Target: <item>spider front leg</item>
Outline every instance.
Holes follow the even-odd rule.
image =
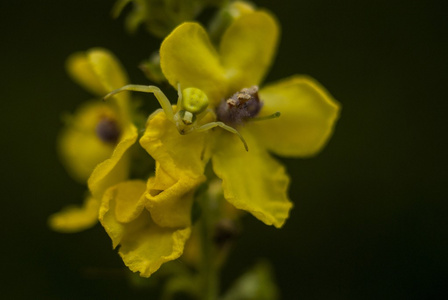
[[[194,127],[192,131],[196,131],[201,132],[211,129],[215,127],[219,127],[237,135],[238,135],[244,146],[246,151],[248,151],[248,147],[246,142],[245,140],[239,132],[234,128],[225,124],[222,122],[209,122],[211,123],[207,123],[198,127]]]
[[[127,85],[115,90],[111,92],[102,98],[105,100],[109,98],[118,93],[125,91],[132,91],[148,93],[153,93],[156,98],[164,111],[167,117],[170,121],[174,122],[174,114],[171,103],[165,95],[159,88],[155,86],[134,85],[130,84],[132,85]]]

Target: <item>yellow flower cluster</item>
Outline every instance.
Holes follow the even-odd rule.
[[[139,143],[156,162],[155,174],[147,180],[128,180],[129,161],[127,157],[129,148],[137,141],[137,131],[131,120],[127,92],[114,95],[112,101],[87,107],[73,118],[73,122],[61,138],[61,148],[68,166],[82,179],[97,165],[88,179],[88,184],[91,194],[82,209],[66,210],[53,216],[51,223],[54,228],[64,231],[73,231],[90,226],[98,218],[112,240],[114,248],[120,245],[119,252],[127,267],[147,278],[164,263],[180,257],[191,232],[192,224],[191,217],[195,190],[207,179],[203,172],[210,161],[214,172],[221,179],[225,199],[236,208],[247,211],[266,224],[280,228],[288,217],[292,204],[287,195],[289,179],[284,167],[270,153],[290,157],[305,157],[316,154],[325,144],[331,135],[339,113],[339,105],[319,83],[306,76],[298,75],[258,88],[273,60],[279,37],[279,26],[275,18],[268,12],[260,10],[248,10],[232,22],[223,33],[218,47],[214,46],[203,27],[195,22],[182,23],[164,39],[160,49],[161,68],[165,77],[174,88],[195,88],[205,93],[209,101],[207,117],[197,120],[199,127],[212,122],[222,122],[238,131],[247,144],[249,151],[244,150],[239,136],[220,128],[209,130],[192,130],[190,134],[182,135],[163,109],[151,114]],[[105,50],[95,49],[71,59],[69,70],[80,83],[100,96],[127,84],[126,76],[116,60]],[[114,121],[115,127],[99,126],[102,119]],[[278,112],[282,113],[279,118],[259,121]],[[93,115],[105,117],[94,122]],[[115,128],[119,135],[109,134]]]
[[[87,196],[82,207],[70,206],[51,216],[49,220],[50,226],[55,230],[63,232],[75,232],[89,228],[98,223],[98,214],[101,198],[106,188],[127,179],[129,171],[129,155],[127,151],[136,141],[138,136],[137,129],[132,122],[128,94],[124,93],[116,96],[112,101],[106,103],[93,100],[81,106],[76,113],[67,120],[67,124],[61,133],[58,146],[60,155],[67,170],[74,178],[81,182],[88,182],[90,191]],[[121,65],[112,53],[104,49],[95,48],[85,52],[74,53],[67,61],[67,69],[72,78],[87,90],[98,97],[127,83],[127,76]]]

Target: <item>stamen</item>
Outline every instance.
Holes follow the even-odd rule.
[[[229,99],[226,101],[229,106],[236,106],[237,104],[235,100],[233,99]]]
[[[245,88],[240,91],[235,93],[228,99],[222,102],[218,107],[216,112],[218,120],[232,126],[240,124],[255,117],[259,112],[263,104],[260,100],[258,94],[258,86],[253,86],[249,88]]]
[[[276,112],[272,114],[267,116],[259,117],[255,117],[248,120],[249,121],[251,122],[256,121],[262,121],[276,118],[280,117],[281,113],[280,112]]]

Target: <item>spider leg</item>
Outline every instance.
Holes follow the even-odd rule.
[[[174,113],[170,102],[163,92],[159,88],[155,86],[134,85],[130,84],[120,88],[111,92],[102,98],[105,100],[118,93],[125,91],[132,91],[149,93],[153,93],[156,98],[164,111],[167,117],[170,121],[174,121]]]
[[[211,122],[194,128],[194,131],[202,132],[213,128],[215,127],[219,127],[237,135],[238,135],[244,146],[246,151],[248,151],[248,147],[246,142],[245,140],[239,132],[234,128],[225,124],[222,122]]]
[[[182,105],[183,97],[182,93],[181,86],[180,82],[177,83],[178,100],[177,104],[178,110],[179,110]]]

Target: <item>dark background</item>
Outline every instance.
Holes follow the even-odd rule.
[[[280,230],[268,227],[250,217],[246,217],[244,235],[238,242],[223,275],[226,284],[262,257],[271,261],[284,299],[441,299],[446,292],[448,280],[446,117],[447,99],[447,56],[448,51],[447,10],[437,1],[353,1],[315,0],[310,1],[256,1],[261,6],[267,7],[277,15],[282,25],[283,34],[275,64],[266,81],[276,80],[297,73],[309,74],[319,80],[343,105],[342,115],[332,139],[323,152],[315,158],[303,160],[284,159],[293,180],[290,191],[295,207],[285,227]],[[96,46],[108,47],[119,57],[129,72],[133,83],[148,83],[136,66],[161,44],[142,30],[133,37],[125,32],[122,17],[117,22],[110,18],[111,1],[1,1],[0,12],[1,160],[2,203],[1,210],[1,275],[2,296],[6,299],[61,299],[152,298],[150,291],[133,289],[123,277],[122,262],[101,226],[79,234],[65,235],[52,232],[45,226],[48,215],[71,203],[81,203],[85,188],[71,180],[57,159],[55,148],[61,113],[72,110],[91,97],[67,77],[63,63],[70,53]]]

